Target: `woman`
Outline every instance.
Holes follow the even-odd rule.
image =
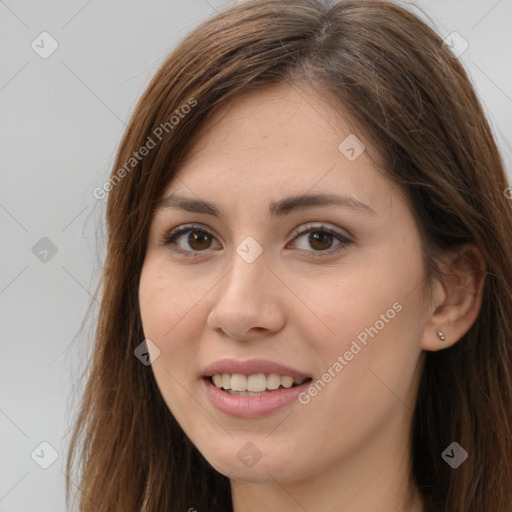
[[[462,66],[434,32],[410,12],[389,2],[344,0],[328,6],[317,0],[260,0],[237,3],[195,29],[162,65],[136,107],[118,153],[108,190],[107,218],[109,242],[102,287],[103,293],[93,361],[68,460],[68,477],[75,461],[79,463],[79,510],[252,512],[258,510],[510,512],[512,505],[512,335],[508,320],[512,306],[512,218],[504,167],[485,116]]]

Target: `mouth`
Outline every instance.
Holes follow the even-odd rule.
[[[311,381],[312,377],[294,377],[287,375],[282,375],[275,373],[266,374],[262,373],[249,375],[238,373],[231,374],[227,373],[217,373],[205,378],[218,389],[229,395],[235,396],[252,397],[262,397],[286,389],[291,389]]]
[[[242,419],[252,419],[265,417],[297,402],[299,395],[307,389],[313,380],[310,373],[272,361],[264,359],[239,360],[228,358],[214,362],[204,369],[202,375],[203,388],[212,405],[219,411],[225,414]]]

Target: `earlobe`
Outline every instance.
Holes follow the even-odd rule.
[[[444,266],[443,275],[437,283],[432,304],[432,312],[424,330],[421,343],[422,349],[430,351],[436,351],[451,347],[461,339],[470,329],[478,317],[482,302],[485,279],[485,262],[480,251],[476,246],[468,245],[455,253],[451,253]]]

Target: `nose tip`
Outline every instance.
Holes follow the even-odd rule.
[[[216,289],[207,322],[208,328],[214,332],[242,341],[260,337],[279,331],[283,327],[285,319],[278,282],[268,268],[260,253],[255,257],[257,248],[252,241],[247,240],[238,246],[232,269]],[[249,249],[240,255],[238,249]],[[251,257],[247,258],[248,253]]]

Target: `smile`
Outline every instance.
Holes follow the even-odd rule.
[[[305,382],[309,378],[297,378],[287,375],[280,375],[276,373],[272,373],[267,375],[261,373],[253,375],[246,375],[238,373],[231,374],[227,373],[218,373],[210,377],[212,383],[218,388],[233,396],[242,396],[259,397],[267,395],[279,389],[289,389],[298,386]]]
[[[295,384],[288,388],[280,386],[278,389],[259,392],[225,390],[214,385],[210,378],[201,379],[205,392],[210,401],[217,410],[227,415],[243,419],[251,419],[260,418],[269,415],[298,401],[298,396],[310,386],[311,378],[300,384]]]

